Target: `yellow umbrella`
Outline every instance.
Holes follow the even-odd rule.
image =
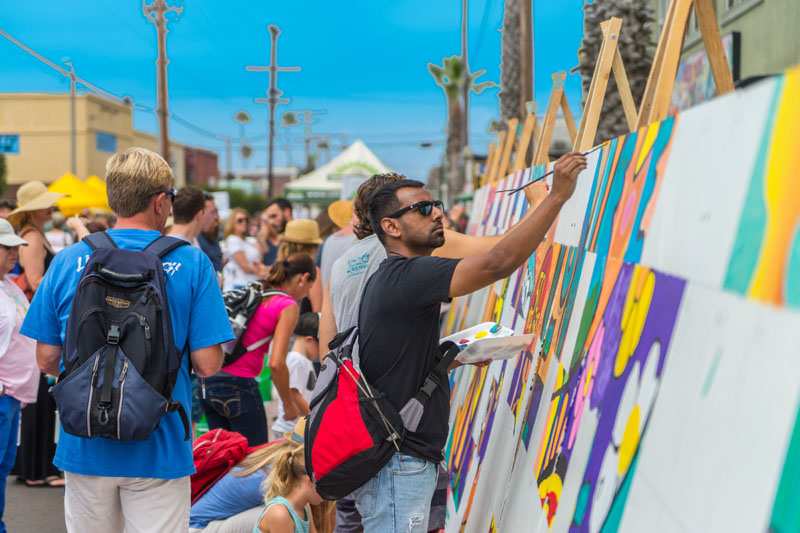
[[[78,213],[82,210],[91,206],[94,202],[92,191],[87,187],[85,183],[70,173],[66,173],[49,185],[48,190],[52,192],[58,192],[67,195],[59,200],[56,204],[59,210],[66,216],[71,216]]]
[[[86,186],[93,192],[94,204],[90,207],[95,208],[104,209],[106,210],[110,209],[107,196],[107,187],[105,181],[95,175],[92,175],[87,178],[85,182]]]

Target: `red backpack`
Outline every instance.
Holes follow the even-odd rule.
[[[329,345],[331,350],[324,361],[313,392],[305,430],[305,464],[307,473],[315,483],[318,494],[326,500],[338,500],[348,495],[366,483],[380,471],[399,450],[407,431],[416,431],[424,413],[425,407],[436,387],[443,386],[437,376],[446,376],[448,368],[460,350],[456,344],[448,342],[440,346],[442,354],[435,368],[431,370],[416,394],[399,410],[357,370],[352,359],[353,348],[358,339],[357,326],[336,335]],[[345,344],[352,337],[352,343]]]
[[[220,479],[224,476],[249,453],[248,441],[243,435],[221,429],[215,429],[198,438],[195,442],[193,448],[193,458],[196,472],[191,477],[191,504],[195,503]]]

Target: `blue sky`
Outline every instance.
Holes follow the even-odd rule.
[[[335,133],[333,145],[362,138],[386,164],[413,177],[424,178],[429,168],[441,158],[446,116],[444,96],[427,71],[427,62],[441,63],[443,57],[460,53],[460,0],[426,0],[325,2],[316,0],[286,2],[230,0],[172,0],[185,8],[183,14],[171,24],[168,38],[171,111],[212,132],[238,137],[238,127],[231,118],[238,109],[248,111],[254,119],[245,131],[248,138],[266,132],[266,106],[255,104],[252,98],[264,96],[267,76],[244,71],[244,65],[266,64],[269,55],[267,24],[280,25],[279,64],[302,66],[302,72],[280,75],[279,86],[292,103],[278,110],[325,109],[313,129],[320,133]],[[129,0],[72,0],[67,11],[65,2],[48,0],[36,2],[16,2],[13,9],[4,10],[0,27],[57,63],[67,57],[74,61],[78,75],[116,94],[131,96],[136,102],[152,106],[155,102],[155,31],[141,13],[141,3]],[[550,88],[550,73],[576,66],[582,31],[581,0],[535,0],[536,93],[539,110],[545,107]],[[487,69],[484,79],[499,81],[500,33],[503,0],[470,0],[470,67]],[[60,92],[69,88],[60,76],[0,38],[0,85],[3,91]],[[471,100],[471,143],[474,152],[484,152],[490,139],[486,126],[498,115],[497,90],[491,89]],[[225,165],[223,143],[173,123],[171,133],[176,140],[219,150],[221,168]],[[133,119],[136,128],[156,133],[156,121],[152,113],[137,111]],[[292,163],[302,163],[303,154],[300,129],[289,132]],[[579,111],[580,87],[578,76],[570,76],[566,89],[575,113]],[[248,166],[265,165],[265,140],[259,139],[252,141],[256,151]],[[284,133],[280,133],[275,163],[283,165],[288,160]],[[422,140],[437,143],[427,150],[417,146]]]

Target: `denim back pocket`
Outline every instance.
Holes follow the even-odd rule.
[[[214,383],[212,384],[207,384],[206,393],[206,402],[213,408],[215,412],[221,416],[229,419],[239,417],[242,413],[242,390],[237,386],[226,383]]]

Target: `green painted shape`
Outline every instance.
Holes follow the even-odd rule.
[[[633,478],[638,464],[639,454],[638,448],[623,482],[614,499],[607,515],[604,523],[600,530],[601,533],[616,533],[619,529]]]
[[[724,284],[726,289],[742,294],[746,294],[755,270],[765,235],[767,220],[767,213],[764,199],[765,175],[778,105],[783,91],[784,79],[782,76],[777,82],[762,136],[752,176],[746,196],[735,241]]]
[[[702,396],[706,397],[708,394],[715,378],[720,361],[721,357],[721,353],[717,351],[706,375],[702,389]]]
[[[785,292],[786,296],[786,305],[789,307],[800,308],[800,225],[795,232],[795,236],[791,245],[789,259]]]
[[[793,431],[786,455],[780,481],[773,506],[770,527],[770,533],[787,533],[800,531],[800,410],[798,410]]]
[[[575,511],[573,518],[573,523],[578,526],[581,526],[585,517],[586,510],[588,505],[590,492],[590,484],[584,484],[581,488],[576,502]]]

